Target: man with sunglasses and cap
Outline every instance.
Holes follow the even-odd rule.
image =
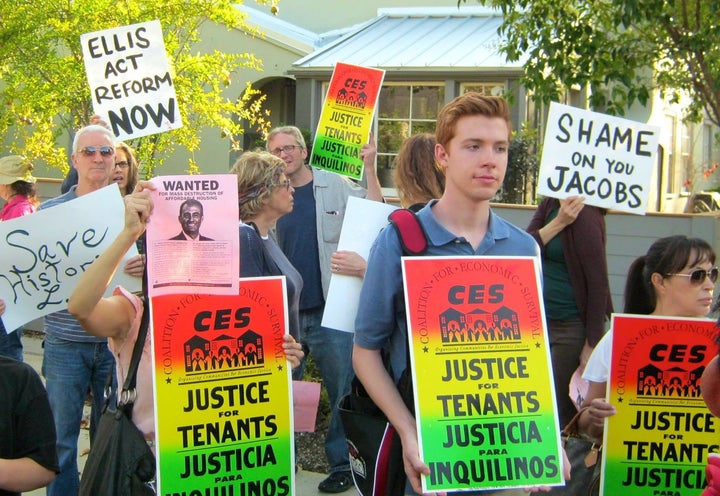
[[[93,400],[90,428],[91,441],[101,413],[103,402],[103,391],[108,375],[114,366],[114,358],[108,348],[106,339],[89,335],[82,328],[76,319],[65,310],[46,315],[44,328],[45,334],[42,370],[54,419],[57,436],[57,449],[60,472],[47,489],[47,496],[74,496],[78,494],[79,482],[77,459],[77,446],[85,399],[90,388]],[[71,159],[73,168],[78,172],[78,182],[65,193],[40,205],[41,210],[68,202],[108,185],[115,160],[114,136],[110,130],[103,125],[93,124],[82,128],[76,133],[73,142]],[[138,256],[126,264],[125,272],[135,275],[142,274],[142,259]]]

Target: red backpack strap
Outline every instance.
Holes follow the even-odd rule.
[[[388,216],[388,220],[396,229],[404,255],[423,255],[427,248],[427,239],[426,234],[415,213],[407,209],[399,209],[394,211]]]

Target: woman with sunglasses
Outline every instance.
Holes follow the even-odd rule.
[[[279,218],[292,211],[294,190],[285,174],[285,161],[267,152],[244,152],[229,172],[237,175],[239,196],[240,234],[240,277],[252,277],[282,275],[286,276],[286,286],[288,301],[288,314],[290,334],[297,339],[299,328],[299,301],[303,283],[302,277],[280,249],[272,231]]]
[[[677,235],[659,239],[651,245],[646,255],[637,258],[630,266],[625,289],[624,313],[677,317],[704,317],[709,313],[713,297],[714,286],[718,276],[718,268],[714,266],[716,255],[712,247],[702,239]],[[606,334],[596,347],[587,364],[583,376],[590,384],[583,406],[587,407],[579,417],[580,431],[594,438],[602,437],[605,418],[616,413],[615,408],[604,400],[609,373],[612,331]]]

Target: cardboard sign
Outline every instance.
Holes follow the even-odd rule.
[[[612,349],[607,401],[616,408],[617,413],[606,420],[603,454],[603,468],[600,493],[609,496],[624,494],[636,496],[700,496],[705,485],[705,469],[708,453],[720,451],[720,421],[709,412],[700,393],[700,380],[706,365],[716,354],[715,338],[717,331],[714,322],[708,319],[697,319],[614,314],[612,320]]]
[[[418,435],[421,459],[430,467],[430,475],[422,477],[423,492],[522,487],[538,485],[558,485],[563,483],[559,433],[548,341],[536,259],[532,257],[403,257],[403,272]]]
[[[310,160],[310,165],[353,178],[357,180],[362,179],[364,166],[360,153],[361,147],[367,143],[372,123],[372,118],[384,77],[385,71],[378,69],[362,67],[338,62],[332,76],[316,133]]]
[[[294,465],[292,399],[290,367],[282,347],[283,335],[287,333],[285,277],[244,279],[237,296],[218,296],[187,294],[159,296],[151,299],[154,351],[155,405],[157,432],[158,494],[294,494]]]
[[[119,140],[126,140],[176,129],[183,125],[178,107],[175,90],[165,49],[161,25],[158,20],[83,34],[80,39],[87,76],[91,91],[94,112],[102,117]]]
[[[371,246],[381,229],[388,225],[388,215],[397,208],[389,204],[350,196],[348,200],[337,250],[347,250],[354,251],[367,261]],[[358,277],[337,274],[333,273],[331,279],[321,325],[328,328],[346,332],[354,332],[355,319],[357,312],[363,279]]]
[[[538,194],[562,199],[572,196],[585,196],[585,204],[637,214],[646,213],[652,172],[655,167],[660,128],[629,120],[564,105],[553,102],[550,107],[544,141],[539,177]]]
[[[67,302],[80,277],[87,267],[109,247],[124,226],[124,204],[117,185],[113,184],[72,200],[28,215],[0,223],[0,296],[5,302],[7,307],[2,319],[6,328],[11,331],[32,320],[67,308]],[[121,285],[131,291],[138,291],[141,287],[142,279],[125,274],[122,269],[128,260],[138,254],[134,244],[126,254],[105,295],[110,295],[116,285]]]
[[[157,189],[152,192],[154,207],[152,221],[148,225],[147,236],[149,296],[165,294],[194,292],[231,295],[237,294],[239,266],[238,203],[237,178],[232,174],[160,176],[151,180]]]

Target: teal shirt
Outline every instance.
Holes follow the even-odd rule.
[[[543,292],[546,316],[550,320],[571,320],[580,318],[579,312],[576,302],[563,251],[561,237],[563,233],[561,232],[546,243],[544,257],[542,261],[543,269]],[[547,222],[551,221],[558,215],[558,209],[554,209],[548,217]]]

